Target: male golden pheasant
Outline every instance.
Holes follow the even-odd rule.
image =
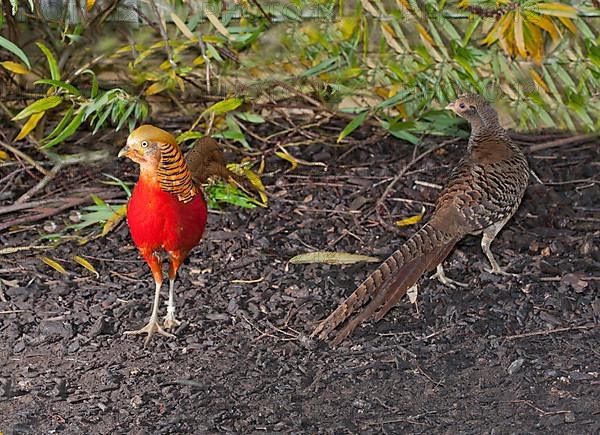
[[[437,277],[443,282],[449,284],[455,282],[445,277],[442,263],[457,242],[468,234],[483,234],[481,246],[489,261],[492,273],[504,273],[496,261],[490,249],[491,243],[502,228],[518,209],[528,183],[529,170],[526,158],[501,126],[496,112],[482,96],[467,93],[446,107],[465,119],[471,124],[471,131],[466,154],[451,173],[448,182],[441,192],[430,220],[376,270],[328,317],[317,326],[312,335],[324,340],[342,323],[347,322],[331,342],[335,346],[346,338],[358,325],[372,316],[379,321],[419,279],[424,273],[437,267]]]
[[[127,219],[133,240],[152,272],[156,286],[151,316],[148,325],[138,330],[125,332],[125,334],[147,334],[146,345],[154,333],[170,337],[175,337],[164,330],[177,327],[181,323],[175,318],[174,285],[177,271],[193,247],[197,245],[203,234],[207,218],[207,208],[200,186],[193,181],[203,182],[211,175],[227,176],[232,174],[224,166],[224,159],[216,142],[210,138],[204,138],[188,153],[186,162],[173,136],[165,131],[150,125],[142,125],[131,133],[124,148],[119,152],[118,157],[126,156],[140,165],[140,175],[128,204]],[[163,257],[169,261],[169,296],[166,315],[164,319],[164,329],[158,324],[158,309],[160,292],[163,280],[162,263]]]

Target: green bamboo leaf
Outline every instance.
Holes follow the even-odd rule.
[[[394,106],[402,102],[405,102],[411,98],[411,92],[407,91],[397,93],[391,97],[378,104],[374,109],[379,110]]]
[[[264,123],[265,119],[261,116],[260,115],[249,112],[238,112],[234,115],[241,120],[253,123]]]
[[[363,111],[358,115],[354,118],[353,118],[351,122],[347,124],[340,134],[337,139],[337,143],[341,142],[344,138],[350,134],[363,123],[370,111]]]
[[[31,65],[29,60],[27,56],[19,47],[9,40],[1,36],[0,37],[0,46],[10,52],[16,56],[31,70]]]
[[[412,125],[405,122],[398,122],[392,123],[385,121],[380,121],[383,128],[390,132],[391,135],[395,137],[406,141],[413,144],[417,144],[420,142],[419,138],[414,135],[407,130]]]
[[[242,104],[244,100],[240,98],[229,98],[216,103],[212,105],[206,109],[202,112],[199,118],[201,118],[208,114],[214,113],[215,115],[219,115],[236,109]]]
[[[92,79],[92,85],[90,94],[90,98],[94,99],[97,96],[99,84],[98,85],[98,80],[95,73],[91,70],[90,69],[86,69],[82,71],[82,74],[87,74],[91,75]]]
[[[49,142],[42,146],[43,149],[47,149],[60,143],[72,135],[76,131],[83,121],[85,113],[82,107],[80,110],[67,126],[66,126],[62,132]]]
[[[74,106],[71,106],[65,113],[63,117],[50,134],[43,139],[43,141],[47,141],[51,139],[61,132],[70,121],[74,110]]]
[[[61,88],[67,91],[72,95],[76,96],[80,96],[81,95],[78,89],[74,87],[74,86],[67,83],[59,80],[45,79],[40,79],[42,80],[38,80],[33,84],[47,84],[56,87]]]
[[[334,57],[326,60],[300,74],[300,77],[308,77],[316,75],[323,72],[328,71],[334,68],[337,61],[338,61],[338,57]]]
[[[25,108],[12,118],[12,120],[20,120],[28,117],[33,114],[41,112],[46,111],[57,106],[63,102],[63,98],[59,96],[48,96],[35,101]]]
[[[200,132],[194,131],[186,131],[176,137],[176,142],[179,144],[192,139],[198,139],[204,136],[205,135]]]
[[[120,130],[132,113],[136,106],[135,102],[131,102],[128,108],[127,109],[123,114],[116,128],[116,131]]]
[[[52,80],[60,80],[60,74],[58,66],[56,59],[50,50],[41,42],[36,42],[36,44],[41,51],[43,52],[47,59]]]

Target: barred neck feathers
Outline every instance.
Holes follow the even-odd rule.
[[[179,148],[175,143],[165,142],[159,143],[161,156],[157,171],[157,177],[162,190],[176,195],[179,201],[186,203],[190,202],[199,192],[192,179],[191,173]]]

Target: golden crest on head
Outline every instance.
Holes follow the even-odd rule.
[[[147,141],[163,143],[168,143],[172,145],[177,145],[174,136],[164,130],[154,126],[146,124],[135,129],[129,136],[126,143],[131,144],[138,143],[145,140]]]

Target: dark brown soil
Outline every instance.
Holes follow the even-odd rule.
[[[557,147],[529,154],[531,165],[544,184],[533,179],[519,211],[492,246],[499,261],[518,277],[492,276],[483,270],[487,265],[476,237],[465,238],[446,262],[448,276],[470,283],[468,289],[451,289],[427,278],[422,281],[417,307],[404,300],[378,324],[366,323],[336,350],[307,338],[316,322],[328,314],[377,265],[363,263],[349,266],[293,265],[287,261],[296,254],[318,250],[341,251],[379,256],[382,260],[415,231],[415,225],[391,230],[382,226],[372,208],[392,177],[413,158],[414,146],[390,139],[378,144],[341,148],[319,145],[289,148],[291,153],[306,160],[325,162],[328,168],[303,166],[286,173],[288,163],[270,154],[264,179],[270,198],[270,208],[249,210],[227,207],[209,217],[205,238],[192,254],[178,281],[177,304],[185,323],[176,331],[177,339],[155,337],[146,349],[142,337],[123,336],[123,331],[143,326],[149,315],[153,287],[149,270],[137,253],[124,223],[106,237],[81,246],[68,242],[42,254],[63,263],[71,274],[63,276],[46,265],[29,250],[0,256],[1,294],[6,301],[0,302],[0,432],[7,434],[63,434],[270,433],[417,433],[513,434],[534,433],[587,434],[600,433],[600,184],[600,152],[597,142]],[[421,211],[421,202],[434,202],[437,190],[414,181],[441,184],[464,151],[464,141],[447,146],[418,162],[398,184],[387,202],[391,217],[381,210],[387,224]],[[68,168],[34,199],[72,191],[74,186],[101,187],[104,171],[134,181],[137,169],[129,162],[111,160],[100,165]],[[43,245],[48,221],[13,228],[0,235],[2,247]],[[5,206],[37,182],[24,171],[1,187]],[[71,260],[75,254],[87,258],[100,273],[99,279]],[[51,218],[61,229],[68,220],[68,212]],[[1,178],[18,168],[14,166],[0,167]],[[18,218],[19,214],[4,214],[1,221]],[[434,145],[430,139],[416,154]]]

